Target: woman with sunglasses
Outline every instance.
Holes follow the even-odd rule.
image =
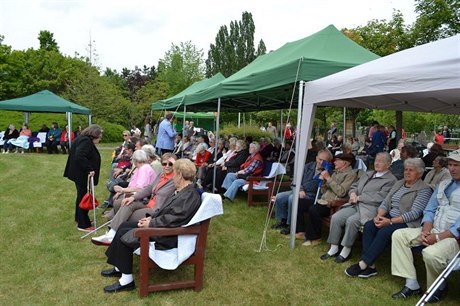
[[[113,202],[115,215],[111,221],[109,232],[101,236],[92,238],[92,242],[97,245],[110,245],[120,225],[127,220],[132,221],[138,221],[148,214],[153,215],[156,210],[160,209],[167,199],[171,197],[174,193],[173,170],[173,166],[177,158],[173,153],[165,153],[161,158],[161,162],[163,170],[162,174],[156,177],[152,184],[148,185],[138,192],[122,200],[117,200]]]

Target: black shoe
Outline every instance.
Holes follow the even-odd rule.
[[[412,296],[420,296],[422,295],[422,291],[421,288],[415,289],[417,290],[412,290],[405,286],[400,290],[400,291],[392,295],[392,298],[395,299],[405,299]]]
[[[271,226],[272,229],[283,229],[287,227],[287,226],[286,222],[282,221],[280,221],[276,223]]]
[[[104,277],[121,277],[122,273],[120,271],[116,271],[115,268],[110,269],[101,271],[101,275]]]
[[[104,201],[104,203],[98,206],[98,208],[103,209],[110,208],[108,207],[113,207],[113,205],[108,201]]]
[[[360,268],[359,263],[352,265],[344,271],[346,275],[350,276],[351,277],[357,277],[363,270]]]
[[[336,263],[343,263],[351,258],[351,253],[346,257],[341,256],[343,255],[338,255],[335,260]]]
[[[121,291],[130,291],[135,289],[135,283],[133,280],[132,282],[128,284],[123,286],[118,281],[113,284],[105,287],[104,290],[104,292],[111,293],[113,293]]]
[[[373,276],[377,275],[377,271],[376,268],[367,267],[366,269],[362,270],[361,274],[360,272],[358,276],[358,277],[363,278],[369,278]]]
[[[336,253],[332,255],[331,255],[328,253],[326,253],[320,256],[321,261],[322,260],[326,260],[330,258],[337,257],[339,253],[338,252]]]
[[[280,233],[284,235],[289,235],[290,233],[290,227],[288,224],[288,226],[280,230]]]

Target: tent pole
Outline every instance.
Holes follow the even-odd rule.
[[[183,121],[183,125],[182,132],[183,130],[182,136],[182,140],[185,134],[186,134],[185,132],[185,128],[186,112],[186,106],[184,103],[184,110]]]
[[[29,125],[30,117],[30,112],[26,112],[22,113],[24,114],[24,124],[25,122],[28,126]]]
[[[241,126],[241,114],[242,113],[238,112],[238,128],[242,127]]]
[[[68,129],[67,134],[69,146],[69,150],[71,148],[72,142],[71,136],[72,128],[72,113],[70,112],[68,112],[66,113],[67,117],[67,121]]]
[[[295,165],[294,169],[293,180],[295,188],[292,205],[291,215],[290,230],[290,246],[292,250],[295,246],[295,234],[297,217],[298,201],[298,195],[300,191],[300,180],[302,175],[299,175],[299,173],[304,173],[297,170],[300,165],[304,165],[305,161],[305,156],[302,160],[300,154],[300,147],[301,149],[299,138],[301,130],[302,113],[303,93],[304,85],[305,83],[302,79],[299,83],[298,105],[297,124],[297,132],[295,138]],[[308,148],[308,146],[304,145],[303,148]]]
[[[280,110],[280,123],[279,130],[280,138],[284,143],[283,134],[283,112],[284,111]]]
[[[402,111],[396,111],[395,114],[396,123],[396,127],[397,137],[396,136],[397,143],[402,137],[402,126],[403,116]]]
[[[342,143],[345,143],[346,137],[346,107],[343,107],[343,136]]]
[[[92,116],[90,113],[88,116],[88,126],[92,124]]]
[[[221,103],[221,99],[219,96],[218,100],[217,109],[216,128],[215,141],[214,160],[214,165],[213,169],[214,173],[213,178],[213,188],[212,190],[213,194],[216,187],[215,185],[216,181],[216,168],[217,168],[215,164],[217,160],[217,153],[219,137],[220,129],[220,113]]]

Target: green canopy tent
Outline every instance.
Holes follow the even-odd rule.
[[[224,80],[225,78],[221,73],[217,73],[217,74],[210,78],[201,80],[194,83],[179,93],[169,98],[162,100],[160,100],[152,104],[151,109],[154,110],[173,109],[169,106],[174,105],[176,106],[173,108],[178,108],[183,102],[188,95],[195,93],[208,88],[213,85],[218,83]]]
[[[23,111],[25,114],[25,122],[29,122],[29,116],[30,112],[64,113],[66,113],[67,120],[69,128],[69,134],[72,129],[72,113],[80,114],[84,114],[88,115],[90,125],[91,123],[91,110],[87,108],[66,100],[55,94],[47,90],[44,90],[37,93],[27,96],[8,100],[0,101],[0,110],[19,111]]]
[[[355,66],[378,58],[379,56],[358,45],[332,25],[330,25],[324,29],[303,39],[287,43],[280,48],[267,54],[260,56],[251,63],[226,79],[205,89],[186,95],[179,101],[172,101],[168,104],[163,104],[161,109],[175,109],[181,104],[185,105],[188,110],[213,111],[217,110],[217,101],[220,97],[221,110],[244,112],[274,109],[284,109],[289,107],[297,82],[314,80]]]

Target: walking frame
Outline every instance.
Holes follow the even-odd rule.
[[[430,299],[436,291],[447,279],[447,278],[454,269],[459,265],[460,255],[460,250],[454,257],[443,271],[428,289],[416,305],[417,306],[424,306]]]

